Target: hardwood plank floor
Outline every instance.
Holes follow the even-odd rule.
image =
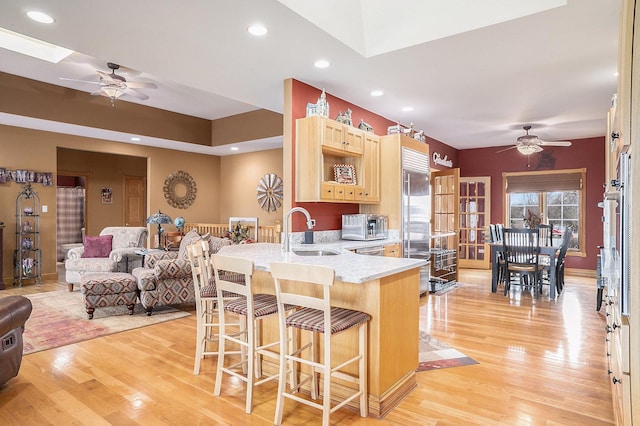
[[[357,413],[343,409],[332,415],[332,424],[381,425],[432,425],[455,424],[502,425],[582,425],[613,424],[613,413],[605,353],[604,311],[595,311],[595,279],[568,276],[565,291],[552,303],[544,295],[537,300],[515,288],[507,298],[500,292],[490,293],[490,271],[465,270],[459,275],[463,286],[440,296],[430,295],[420,299],[421,328],[478,361],[476,365],[417,373],[417,388],[384,419],[361,419]],[[254,391],[254,413],[244,414],[244,388],[232,380],[225,382],[221,398],[212,397],[216,358],[203,360],[200,376],[193,376],[193,358],[195,342],[195,317],[191,315],[177,320],[24,356],[20,374],[0,389],[0,425],[62,424],[138,424],[142,425],[179,424],[273,425],[276,387],[268,383]],[[320,424],[320,415],[316,410],[287,401],[285,405],[285,425]],[[42,285],[6,289],[0,296],[65,289],[66,285],[48,281]]]

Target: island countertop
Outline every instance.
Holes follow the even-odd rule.
[[[427,264],[426,260],[362,255],[349,251],[354,242],[341,242],[332,243],[312,244],[295,244],[290,247],[294,250],[328,250],[338,252],[338,255],[322,256],[301,256],[291,252],[283,253],[280,244],[266,243],[259,243],[225,246],[220,249],[219,253],[223,255],[244,257],[253,261],[256,269],[270,272],[269,264],[273,261],[320,265],[331,267],[335,270],[337,280],[350,283],[363,283],[422,266]]]

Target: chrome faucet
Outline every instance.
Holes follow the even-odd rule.
[[[301,207],[294,207],[287,212],[284,219],[283,239],[282,248],[283,252],[290,252],[289,229],[289,218],[293,212],[301,212],[306,216],[307,222],[306,222],[308,229],[312,229],[315,225],[315,221],[311,218],[309,212],[305,209]]]

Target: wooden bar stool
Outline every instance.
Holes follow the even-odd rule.
[[[280,333],[280,377],[284,378],[287,364],[295,374],[298,364],[303,364],[309,367],[311,376],[297,383],[292,383],[290,391],[286,391],[286,380],[281,379],[279,383],[274,423],[279,426],[282,422],[285,397],[313,407],[322,410],[322,425],[328,425],[330,414],[358,397],[361,417],[368,417],[367,366],[367,338],[369,315],[363,312],[331,306],[330,289],[334,282],[335,272],[332,268],[314,265],[273,262],[269,265],[275,282],[276,293],[279,309],[278,313]],[[358,327],[358,354],[338,365],[331,365],[331,336],[354,327]],[[332,393],[331,385],[332,377],[357,384],[359,389],[331,408]],[[287,350],[287,329],[294,335],[294,328],[312,332],[311,342],[299,348],[292,337],[295,346]],[[304,383],[311,381],[311,399],[317,399],[318,392],[317,374],[323,374],[323,397],[322,404],[303,398],[296,394]],[[323,362],[315,360],[319,334],[323,334]],[[358,362],[358,376],[344,372],[344,367]],[[296,305],[302,307],[287,316],[282,308],[287,304]],[[321,297],[311,296],[316,286],[320,287]],[[310,355],[308,360],[301,355],[308,350]],[[288,285],[287,281],[295,282]]]
[[[262,378],[261,357],[265,356],[271,358],[278,363],[280,359],[279,353],[272,351],[277,349],[280,344],[279,340],[263,344],[261,341],[259,321],[278,312],[278,306],[275,296],[266,294],[253,294],[251,281],[254,270],[253,262],[242,258],[214,254],[211,258],[214,270],[219,303],[219,321],[220,327],[218,361],[214,392],[214,396],[219,396],[221,392],[222,376],[226,373],[241,380],[247,384],[246,406],[245,413],[252,413],[252,396],[254,387],[279,377],[280,370],[275,374]],[[240,335],[229,333],[225,319],[225,312],[238,314],[246,319],[246,331]],[[240,361],[225,366],[225,357],[231,353],[225,350],[227,342],[231,342],[243,348],[246,353],[246,357],[241,357]],[[241,274],[244,278],[244,284],[228,280],[228,274]],[[244,296],[228,302],[222,296],[224,292],[233,293]]]
[[[196,337],[196,350],[194,366],[194,375],[199,375],[201,361],[205,356],[218,355],[218,348],[208,348],[211,344],[218,341],[219,326],[218,319],[218,296],[213,273],[213,268],[211,262],[208,242],[202,240],[187,246],[187,252],[192,272],[196,305],[197,330]],[[236,294],[224,293],[224,297],[228,300],[238,298]],[[242,332],[245,327],[244,322],[228,324],[238,326]]]

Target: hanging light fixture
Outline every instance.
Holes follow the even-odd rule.
[[[117,99],[125,93],[123,89],[114,85],[110,85],[101,87],[103,93],[110,98],[112,106],[114,106],[115,100]]]
[[[522,154],[528,156],[534,154],[534,153],[542,151],[542,149],[540,146],[531,144],[523,144],[517,146],[517,150]]]

